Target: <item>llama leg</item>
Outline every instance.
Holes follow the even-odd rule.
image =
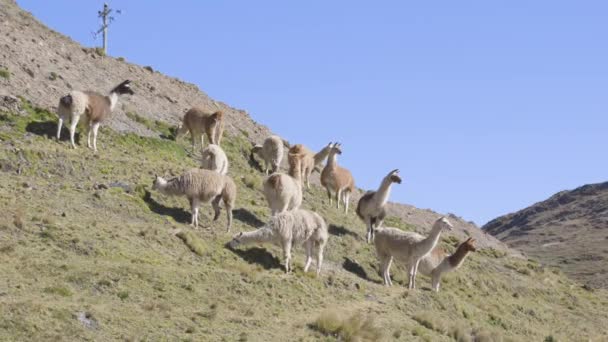
[[[366,235],[367,243],[371,243],[372,239],[372,225],[371,220],[370,218],[366,218],[367,233]]]
[[[304,272],[307,272],[312,262],[313,246],[313,242],[310,240],[306,242],[306,247],[305,245],[306,251],[306,261],[304,269]]]
[[[73,115],[71,121],[69,129],[70,133],[70,141],[73,148],[76,148],[75,142],[74,140],[75,132],[78,122],[80,118],[80,115]]]
[[[415,289],[416,287],[415,283],[418,267],[420,259],[419,260],[418,259],[414,265],[414,268],[413,283],[412,289]]]
[[[63,118],[60,117],[58,121],[58,125],[56,137],[57,137],[57,140],[60,140],[60,135],[63,122]]]
[[[331,192],[329,188],[330,187],[326,187],[327,193],[329,200],[330,207],[332,204],[332,199]]]
[[[317,254],[317,258],[316,263],[317,268],[316,270],[317,276],[319,275],[321,270],[323,259],[323,253],[324,245],[316,243]]]
[[[408,283],[408,289],[412,289],[413,287],[414,269],[414,264],[412,264],[408,266],[408,276],[409,274]]]
[[[199,202],[200,202],[198,198],[194,198],[190,200],[191,205],[192,215],[192,220],[191,224],[194,228],[198,228],[198,222],[199,206]]]
[[[286,273],[289,273],[290,271],[291,251],[291,247],[292,243],[291,240],[288,240],[283,242],[283,246],[285,262],[285,267]]]
[[[91,131],[92,133],[90,122],[88,122],[85,120],[84,124],[87,136],[87,146],[90,150],[91,146]]]
[[[100,123],[99,122],[92,124],[93,136],[93,148],[94,152],[97,152],[97,148],[96,144],[98,132],[100,125]]]
[[[345,213],[348,214],[349,204],[350,194],[349,192],[345,192],[343,196],[344,197]]]
[[[232,206],[229,202],[225,201],[224,201],[225,208],[227,215],[227,231],[230,231],[233,217],[232,208]]]
[[[213,221],[216,221],[219,217],[221,212],[221,208],[219,204],[220,200],[222,199],[221,195],[217,195],[212,201],[212,206],[214,210],[214,214]]]
[[[340,203],[342,194],[342,190],[340,189],[339,188],[336,192],[336,199],[337,205],[337,209],[340,209]]]
[[[441,275],[439,272],[432,272],[432,288],[435,292],[439,292],[440,283]]]
[[[380,267],[380,273],[383,279],[383,282],[385,286],[389,286],[388,282],[387,281],[386,273],[387,261],[388,261],[386,256],[383,256],[379,255]]]
[[[306,185],[307,189],[310,189],[310,184],[309,179],[312,172],[312,170],[308,169],[306,171]]]
[[[392,256],[388,259],[387,263],[386,272],[387,283],[388,281],[389,286],[393,286],[390,274],[390,269],[392,265],[393,258]]]
[[[204,146],[204,133],[202,133],[201,136],[201,150]]]

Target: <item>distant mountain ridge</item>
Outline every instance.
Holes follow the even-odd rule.
[[[561,191],[547,199],[517,212],[502,216],[487,223],[482,228],[509,245],[539,259],[546,264],[558,266],[571,276],[594,287],[608,287],[608,182],[585,185],[570,191]]]

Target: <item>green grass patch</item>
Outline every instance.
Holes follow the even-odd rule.
[[[202,256],[205,252],[205,245],[203,241],[197,237],[194,233],[187,231],[181,231],[175,235],[182,240],[188,247],[191,251],[200,256]]]
[[[343,313],[331,310],[323,313],[309,326],[325,335],[337,337],[340,341],[381,341],[386,339],[384,332],[375,322],[373,317],[369,315],[364,315],[360,313],[356,313],[346,318]]]
[[[10,77],[10,73],[7,69],[1,68],[0,69],[0,78],[9,79]]]

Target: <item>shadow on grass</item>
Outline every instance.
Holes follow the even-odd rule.
[[[331,224],[330,223],[328,230],[329,233],[336,236],[343,236],[348,235],[357,238],[358,236],[357,234],[349,230],[342,226],[338,226]]]
[[[349,258],[344,258],[344,261],[342,265],[343,269],[365,280],[378,284],[382,284],[382,282],[381,282],[376,279],[372,279],[368,277],[367,273],[359,263]]]
[[[227,246],[228,249],[246,261],[251,264],[257,264],[261,266],[266,270],[273,269],[281,269],[283,268],[279,259],[263,248],[257,247],[250,248],[245,250],[237,249],[233,249]]]
[[[181,208],[175,208],[167,207],[159,203],[151,197],[151,194],[148,190],[143,197],[144,202],[146,203],[151,211],[158,214],[166,216],[170,216],[177,222],[187,224],[191,224],[191,213],[187,212]]]
[[[259,219],[258,219],[256,215],[252,213],[248,210],[243,208],[241,208],[233,210],[233,217],[238,220],[253,227],[257,228],[262,227],[265,223]]]
[[[28,123],[26,127],[26,131],[37,135],[52,139],[56,136],[57,128],[57,122],[53,121],[42,121],[44,122],[37,121],[33,121]],[[69,131],[65,125],[63,125],[61,133],[61,141],[69,141]],[[80,133],[77,131],[75,134],[75,140],[76,144],[80,144]]]

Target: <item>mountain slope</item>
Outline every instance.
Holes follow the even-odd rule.
[[[69,38],[48,28],[19,7],[13,0],[0,0],[0,51],[0,70],[5,69],[10,74],[8,78],[0,77],[0,109],[8,110],[14,107],[11,101],[3,102],[3,96],[23,97],[37,107],[49,109],[54,113],[59,98],[71,89],[92,89],[100,91],[108,90],[124,79],[134,80],[135,95],[122,97],[111,119],[106,125],[118,132],[130,132],[146,136],[159,135],[149,128],[157,120],[172,126],[178,124],[186,110],[195,104],[208,108],[220,108],[226,112],[226,129],[229,134],[236,135],[243,133],[246,137],[246,144],[252,142],[259,143],[272,133],[268,128],[255,122],[245,111],[236,109],[212,99],[193,85],[117,58],[98,55],[94,49],[84,48]],[[459,238],[474,237],[478,239],[480,246],[493,248],[511,253],[502,242],[482,232],[477,226],[454,216],[455,234]],[[431,224],[440,214],[406,205],[390,204],[389,213],[413,224],[424,226]],[[101,135],[98,142],[102,151],[105,147],[107,140]],[[359,200],[360,192],[353,195],[353,201]],[[311,180],[318,185],[318,173]]]
[[[547,264],[559,267],[572,277],[593,287],[608,287],[608,182],[596,184],[586,185],[571,191],[562,191],[545,200],[520,211],[497,218],[487,223],[483,228],[512,247],[521,250]]]
[[[558,271],[523,258],[472,225],[450,214],[455,231],[442,237],[441,245],[450,252],[466,236],[477,236],[481,250],[468,258],[461,269],[444,277],[440,294],[429,292],[429,278],[420,276],[416,292],[403,289],[407,277],[397,262],[393,271],[394,288],[382,287],[374,248],[363,241],[364,226],[352,211],[348,216],[328,205],[324,191],[317,186],[305,191],[303,207],[319,212],[331,226],[321,277],[302,273],[303,251],[299,247],[293,252],[295,271],[287,275],[281,270],[281,249],[271,246],[230,249],[225,246],[235,232],[254,230],[270,217],[261,191],[262,173],[249,158],[250,140],[258,141],[270,132],[252,121],[245,112],[229,109],[227,137],[221,143],[231,162],[230,174],[238,186],[233,232],[226,232],[224,214],[217,223],[209,221],[210,206],[201,207],[202,230],[188,227],[190,213],[185,198],[163,196],[150,189],[154,174],[176,175],[198,164],[186,140],[176,141],[171,137],[179,117],[193,96],[204,105],[215,106],[214,102],[194,87],[128,63],[83,51],[76,43],[47,29],[9,0],[0,0],[0,41],[3,66],[10,76],[0,78],[0,208],[0,340],[86,340],[281,341],[290,340],[511,341],[534,340],[608,339],[604,326],[608,319],[606,290],[590,292]],[[100,151],[95,155],[83,146],[71,150],[66,142],[52,139],[56,122],[53,106],[68,85],[111,87],[105,73],[121,68],[112,78],[130,78],[137,82],[136,95],[127,100],[110,125],[102,127],[99,139]],[[404,229],[426,233],[439,213],[391,203],[386,223]],[[62,78],[46,79],[46,68],[64,62]],[[52,61],[61,49],[71,53],[72,61]],[[161,88],[178,103],[164,99],[156,90]],[[157,83],[154,90],[142,85]]]

